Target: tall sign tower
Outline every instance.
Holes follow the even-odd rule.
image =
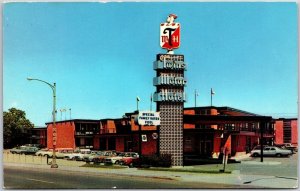
[[[162,48],[167,49],[167,54],[157,54],[154,64],[154,69],[156,72],[156,76],[153,80],[153,85],[156,86],[156,91],[154,94],[153,99],[157,104],[157,111],[159,111],[161,120],[159,131],[159,154],[171,154],[172,158],[172,166],[183,166],[183,111],[184,103],[186,100],[186,96],[184,92],[184,88],[186,84],[186,80],[184,76],[184,72],[186,69],[186,65],[184,62],[184,55],[174,54],[174,49],[179,48],[180,44],[180,24],[173,21],[178,17],[174,14],[170,14],[167,19],[167,23],[161,23],[160,28],[160,44]]]

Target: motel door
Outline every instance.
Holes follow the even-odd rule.
[[[200,140],[199,150],[199,154],[202,156],[206,156],[210,157],[212,153],[212,141],[210,140]]]

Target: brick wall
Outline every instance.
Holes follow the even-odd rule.
[[[281,144],[285,143],[283,141],[283,121],[281,120],[276,120],[275,125],[275,138],[274,143],[277,144]]]
[[[75,131],[75,126],[74,122],[62,122],[60,123],[56,123],[57,135],[57,143],[56,148],[75,148],[75,135],[74,137]],[[52,136],[52,132],[53,124],[47,124],[47,148],[53,148]]]
[[[291,135],[292,133],[291,138],[291,143],[295,145],[298,145],[298,121],[296,120],[292,120],[291,123]]]

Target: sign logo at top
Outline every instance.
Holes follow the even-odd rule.
[[[167,22],[165,23],[161,23],[160,28],[160,46],[165,49],[172,50],[180,47],[180,25],[179,23],[175,23],[174,21],[177,17],[178,16],[174,14],[170,14],[167,19]]]

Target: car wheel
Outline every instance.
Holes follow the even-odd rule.
[[[133,163],[131,163],[127,166],[129,166],[129,168],[133,168]]]
[[[276,157],[281,157],[282,156],[279,152],[278,154],[277,152]]]
[[[254,153],[253,156],[254,157],[258,157],[259,156],[258,153]]]
[[[114,163],[117,165],[121,164],[120,163],[118,160]]]

